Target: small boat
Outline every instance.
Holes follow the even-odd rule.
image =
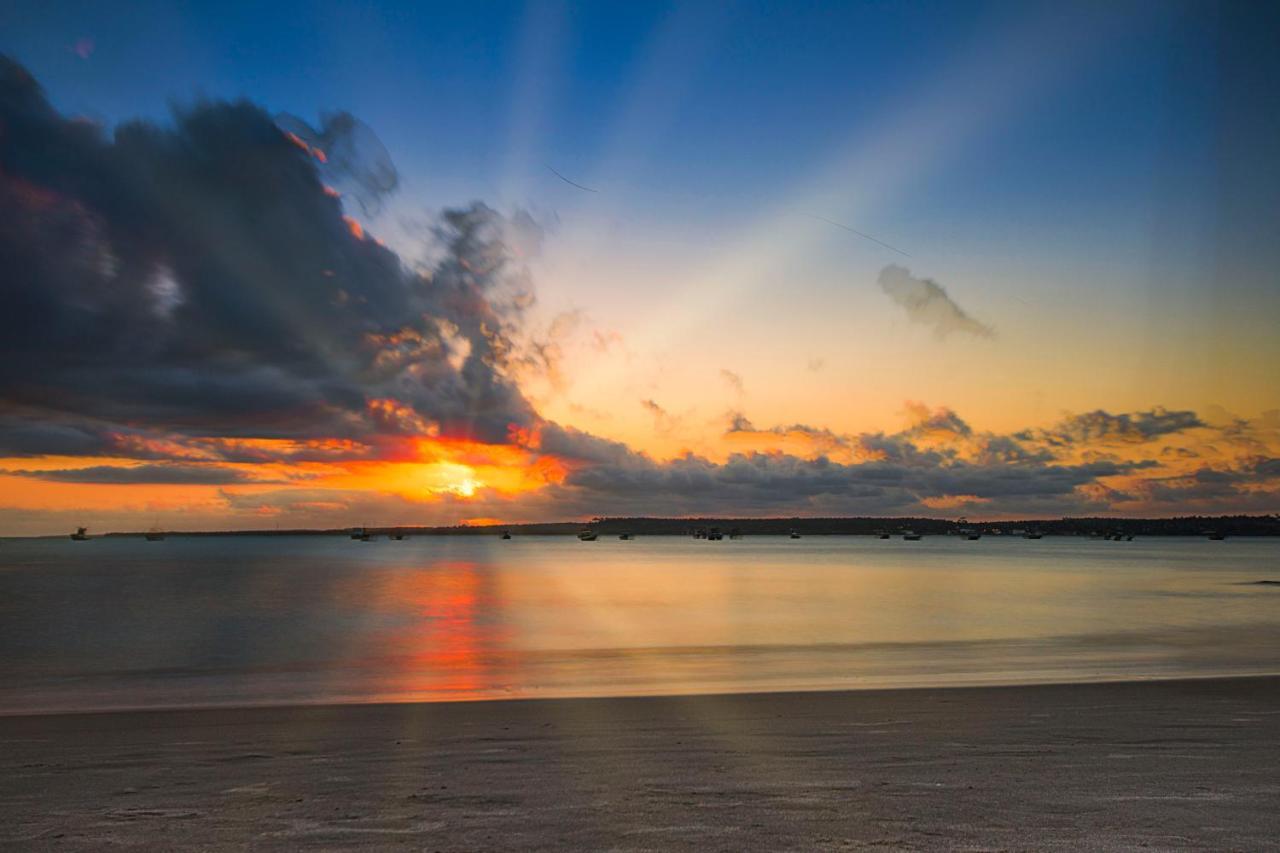
[[[913,531],[907,531],[903,533],[902,538],[907,541],[918,541],[922,539],[922,534],[911,532]]]
[[[1216,532],[1211,534],[1207,537],[1213,541],[1221,541],[1225,540],[1226,536],[1225,534]]]
[[[70,535],[71,540],[76,541],[87,541],[89,538],[86,527],[78,527],[75,533]]]
[[[723,539],[723,534],[719,528],[712,527],[707,534],[707,539],[713,541],[719,541]]]
[[[403,541],[406,537],[406,535],[402,533],[395,533],[390,535],[390,539],[397,541]]]
[[[593,542],[597,540],[598,534],[593,530],[586,529],[581,531],[577,534],[577,538],[581,541],[588,542]]]
[[[366,542],[374,541],[376,539],[376,535],[367,531],[363,531],[359,537],[359,541]]]
[[[1023,534],[1024,539],[1034,540],[1038,540],[1042,538],[1043,534],[1036,532],[1028,531]]]
[[[158,527],[154,527],[144,534],[146,541],[161,541],[165,539],[165,535]]]
[[[793,540],[802,538],[800,533],[796,531],[792,530],[789,535],[790,539],[794,539]]]
[[[971,533],[966,535],[966,539],[969,541],[976,541],[981,539],[981,533]]]
[[[353,540],[362,540],[367,535],[363,527],[351,528],[350,537]]]
[[[887,540],[891,538],[890,534],[886,532],[882,532],[878,534],[878,538],[883,540]]]
[[[623,533],[618,536],[619,540],[628,541],[632,540],[635,537],[630,533]]]
[[[512,534],[508,531],[504,531],[501,535],[501,540],[508,540],[512,539]]]

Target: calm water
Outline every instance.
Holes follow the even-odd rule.
[[[1280,580],[1280,540],[1167,539],[1120,543],[1072,539],[928,538],[918,543],[857,537],[755,538],[715,543],[674,537],[582,543],[570,538],[430,538],[362,543],[335,537],[174,538],[156,544],[134,539],[7,541],[0,543],[0,711],[156,706],[744,691],[1107,679],[1280,672],[1280,587],[1254,583]]]

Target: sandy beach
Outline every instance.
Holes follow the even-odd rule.
[[[1277,848],[1280,840],[1280,677],[1087,685],[682,697],[197,710],[0,718],[0,843],[14,849],[297,849],[655,849],[740,850],[879,848],[1006,849]]]

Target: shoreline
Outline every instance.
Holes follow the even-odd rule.
[[[27,719],[94,717],[110,715],[283,711],[291,709],[324,710],[394,708],[406,706],[444,706],[515,705],[570,702],[575,703],[713,699],[744,700],[767,697],[813,698],[818,699],[874,694],[912,694],[926,692],[1022,690],[1103,686],[1134,687],[1144,685],[1192,684],[1209,682],[1236,683],[1275,681],[1280,689],[1280,671],[1263,671],[1258,673],[1154,676],[1144,677],[1124,676],[1071,680],[1020,681],[969,683],[769,690],[734,690],[676,693],[667,692],[530,696],[478,696],[470,698],[396,699],[291,701],[254,703],[149,705],[24,711],[0,710],[0,731],[7,721]]]
[[[697,516],[665,517],[657,516],[603,517],[584,520],[441,525],[384,524],[329,528],[210,530],[178,530],[162,529],[89,533],[87,539],[145,538],[149,533],[180,537],[293,536],[349,536],[356,531],[382,536],[394,533],[409,536],[496,536],[504,532],[525,536],[572,536],[587,527],[606,537],[625,533],[637,536],[689,536],[697,530],[717,530],[726,535],[735,532],[745,536],[788,536],[793,532],[816,536],[840,535],[871,536],[887,533],[897,536],[909,530],[928,536],[960,535],[975,533],[997,537],[1019,538],[1028,532],[1046,536],[1088,537],[1118,534],[1151,537],[1205,537],[1213,533],[1250,538],[1280,536],[1280,516],[1265,513],[1206,516],[1187,515],[1150,517],[1076,516],[954,520],[938,517],[908,516],[802,516],[738,517]],[[56,531],[44,534],[0,536],[1,541],[68,539],[70,531]]]
[[[1135,847],[1267,849],[1279,838],[1280,676],[1070,684],[642,697],[164,710],[4,717],[0,726],[0,841],[21,849],[294,848],[315,844],[331,849],[727,849],[744,850],[873,848],[1130,849]]]

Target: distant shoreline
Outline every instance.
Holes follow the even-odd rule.
[[[627,533],[637,536],[688,536],[698,529],[717,529],[726,536],[734,532],[747,536],[785,536],[794,532],[804,536],[841,535],[899,535],[909,530],[927,537],[970,534],[1016,537],[1029,533],[1047,536],[1104,537],[1108,535],[1200,537],[1215,534],[1231,537],[1280,536],[1280,514],[1258,515],[1194,516],[1159,518],[1072,517],[1053,519],[1029,519],[994,521],[971,521],[913,517],[785,517],[761,518],[703,517],[678,518],[646,517],[595,518],[589,521],[570,521],[474,525],[418,526],[375,525],[325,529],[314,528],[192,531],[162,530],[164,536],[348,536],[357,528],[373,535],[436,536],[495,536],[505,532],[515,535],[573,535],[587,527],[606,537]],[[90,534],[90,538],[144,537],[147,531],[111,531],[99,534]],[[0,536],[0,539],[63,539],[69,532],[34,536]]]

